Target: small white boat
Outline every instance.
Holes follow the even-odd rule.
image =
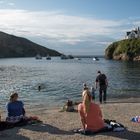
[[[39,54],[37,54],[35,58],[38,59],[42,59],[42,56]]]
[[[81,60],[81,58],[75,58],[75,60]]]
[[[99,61],[99,58],[98,57],[94,57],[93,60],[95,61]]]

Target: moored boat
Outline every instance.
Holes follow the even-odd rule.
[[[35,58],[38,59],[42,59],[42,56],[39,54],[37,54]]]
[[[94,57],[93,60],[95,61],[99,61],[99,58],[98,57]]]
[[[81,58],[77,58],[79,57],[75,58],[75,60],[81,60]]]
[[[51,57],[48,55],[47,54],[46,60],[51,60]]]
[[[65,55],[61,55],[61,59],[67,59],[69,58]]]

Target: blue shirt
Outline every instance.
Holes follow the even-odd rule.
[[[23,109],[24,105],[22,101],[16,101],[14,102],[9,102],[7,105],[8,117],[12,117],[13,115],[13,117],[23,115]]]

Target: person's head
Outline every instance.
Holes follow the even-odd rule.
[[[83,83],[83,90],[88,90],[88,87],[86,83]]]
[[[10,96],[10,101],[12,102],[17,101],[18,97],[18,94],[16,93],[12,93]]]
[[[67,100],[67,101],[66,105],[69,106],[73,106],[73,102],[71,100]]]
[[[38,86],[38,91],[42,90],[41,89],[41,85]]]
[[[98,69],[97,74],[100,75],[101,73],[100,69],[99,71]]]

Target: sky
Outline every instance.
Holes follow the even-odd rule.
[[[120,40],[125,38],[126,32],[136,28],[136,27],[140,26],[140,12],[139,8],[140,2],[139,0],[0,0],[0,31],[19,36],[27,38],[37,43],[47,47],[61,52],[61,53],[77,55],[104,55],[105,50],[109,44],[115,41]]]

